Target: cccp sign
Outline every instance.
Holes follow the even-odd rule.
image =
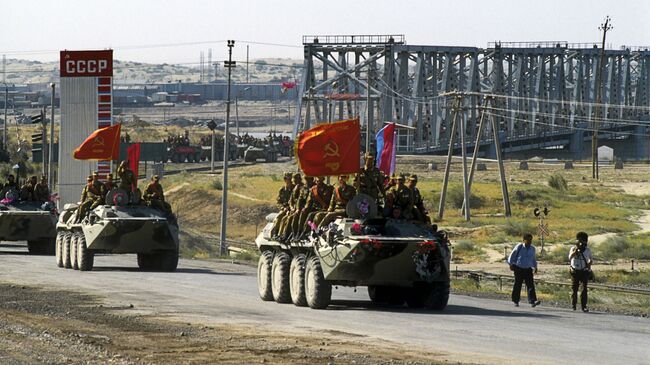
[[[60,51],[60,77],[86,77],[109,76],[113,75],[113,50],[81,51],[64,51]]]

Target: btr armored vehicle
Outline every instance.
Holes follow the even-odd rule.
[[[85,271],[93,270],[95,254],[136,253],[138,265],[141,270],[175,271],[178,263],[179,249],[179,230],[175,217],[164,213],[156,209],[140,204],[138,195],[129,196],[125,190],[113,189],[106,196],[106,202],[111,204],[99,206],[91,211],[86,217],[77,218],[78,206],[74,204],[66,204],[56,226],[56,266]]]
[[[50,202],[21,201],[19,198],[19,192],[14,189],[3,194],[3,198],[0,202],[0,241],[27,241],[28,249],[30,254],[45,254],[50,255],[55,253],[55,245],[57,214],[56,208],[54,204]]]
[[[347,204],[347,218],[339,218],[326,227],[314,230],[309,239],[287,243],[278,242],[269,237],[276,214],[267,216],[268,223],[255,241],[261,253],[257,274],[259,294],[262,300],[306,306],[316,309],[326,308],[330,303],[333,286],[367,286],[370,299],[374,302],[401,305],[405,303],[412,308],[444,309],[448,303],[450,285],[449,266],[450,255],[447,236],[444,232],[437,232],[431,226],[398,219],[377,217],[377,206],[369,196],[359,194]]]

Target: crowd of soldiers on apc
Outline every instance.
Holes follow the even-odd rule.
[[[107,193],[114,189],[120,189],[127,192],[130,201],[137,178],[133,172],[128,166],[128,161],[122,161],[118,168],[117,173],[119,177],[119,182],[115,182],[113,178],[113,174],[108,174],[105,182],[100,181],[98,171],[87,177],[87,182],[82,191],[79,205],[76,216],[76,223],[80,223],[91,211],[99,206],[114,203],[106,201]],[[154,175],[142,194],[142,200],[140,203],[161,211],[171,217],[171,206],[165,200],[163,189],[159,181],[159,175]]]
[[[18,199],[19,201],[44,203],[50,201],[50,192],[46,176],[41,176],[40,181],[38,180],[37,176],[32,176],[20,187],[13,174],[7,175],[7,182],[2,185],[2,191],[0,195],[4,199],[6,196],[7,192],[12,191],[18,192]]]
[[[422,197],[417,187],[417,175],[411,175],[407,178],[404,174],[393,175],[389,178],[374,165],[374,156],[366,154],[364,166],[359,173],[355,174],[351,185],[349,175],[339,175],[336,186],[326,184],[326,177],[315,177],[305,176],[304,181],[300,173],[284,173],[284,186],[278,191],[277,204],[279,212],[271,232],[271,237],[281,242],[295,241],[307,238],[311,231],[320,228],[326,227],[338,218],[346,217],[346,205],[358,194],[364,194],[377,201],[378,213],[387,218],[408,220],[417,223],[430,225],[431,221],[424,206]]]

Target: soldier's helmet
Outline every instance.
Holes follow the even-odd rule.
[[[414,174],[410,175],[409,180],[410,181],[412,181],[417,182],[418,180],[418,179],[417,175]]]

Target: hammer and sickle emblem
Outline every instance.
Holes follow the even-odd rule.
[[[335,141],[331,140],[324,146],[324,153],[325,151],[324,157],[340,157],[338,144]]]
[[[98,136],[99,137],[94,138],[92,143],[91,148],[103,146],[105,145],[104,139],[103,138]]]
[[[331,170],[333,172],[339,171],[340,163],[336,162],[332,162],[330,163],[326,163],[325,166]]]

